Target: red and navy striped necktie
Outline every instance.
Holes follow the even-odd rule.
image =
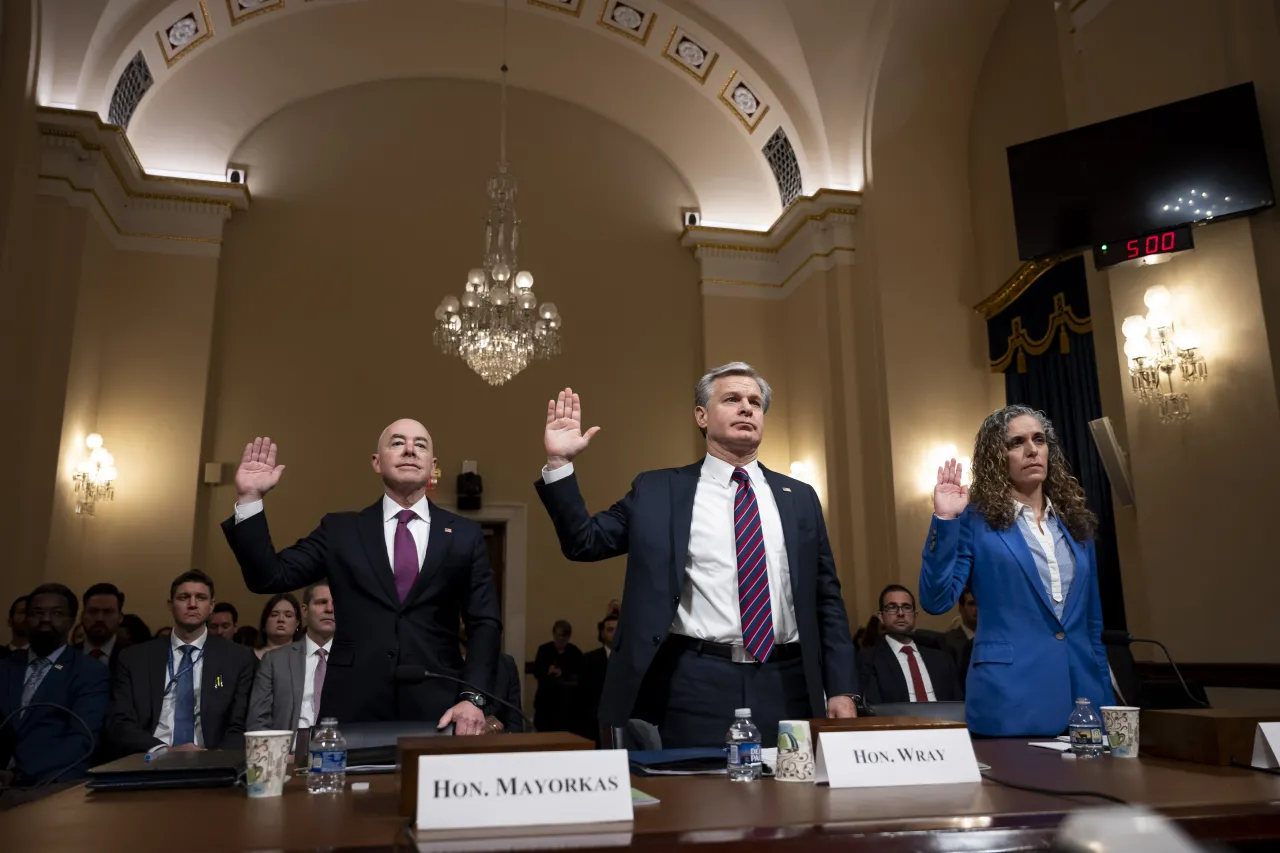
[[[744,648],[758,661],[766,661],[775,643],[765,548],[757,501],[747,471],[736,467],[731,478],[737,483],[734,518],[738,567],[739,599]]]

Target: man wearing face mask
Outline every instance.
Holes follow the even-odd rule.
[[[27,604],[28,647],[0,662],[0,720],[9,720],[0,731],[0,767],[10,770],[14,787],[63,782],[84,777],[104,726],[109,698],[108,669],[66,643],[79,609],[76,595],[64,585],[51,583],[39,586],[30,595]]]

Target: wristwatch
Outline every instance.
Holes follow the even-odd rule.
[[[471,692],[463,692],[461,695],[463,699],[470,702],[476,706],[477,708],[484,709],[488,703],[486,697],[482,694]]]

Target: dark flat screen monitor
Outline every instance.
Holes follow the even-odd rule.
[[[1253,84],[1247,83],[1007,148],[1020,257],[1029,260],[1113,242],[1179,225],[1207,222],[1272,206],[1274,198]]]

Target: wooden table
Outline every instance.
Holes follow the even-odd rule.
[[[721,777],[636,778],[635,786],[661,799],[661,804],[636,809],[634,826],[585,829],[647,852],[695,845],[698,852],[765,850],[781,853],[850,849],[881,851],[954,851],[1045,849],[1066,812],[1102,803],[1097,799],[1053,796],[1010,789],[993,783],[852,790],[764,780],[756,784],[733,784]],[[0,815],[0,834],[6,850],[48,853],[110,851],[209,853],[231,851],[365,851],[407,849],[406,822],[397,812],[395,776],[368,776],[369,792],[314,797],[295,779],[279,799],[249,800],[241,789],[92,794],[78,787]],[[1012,740],[976,740],[976,754],[1004,781],[1052,789],[1100,791],[1163,811],[1197,837],[1222,839],[1243,849],[1273,849],[1280,838],[1280,777],[1241,769],[1204,766],[1159,759],[1077,761]],[[433,849],[456,848],[438,836],[423,836]],[[609,838],[600,838],[585,849],[599,849]]]

